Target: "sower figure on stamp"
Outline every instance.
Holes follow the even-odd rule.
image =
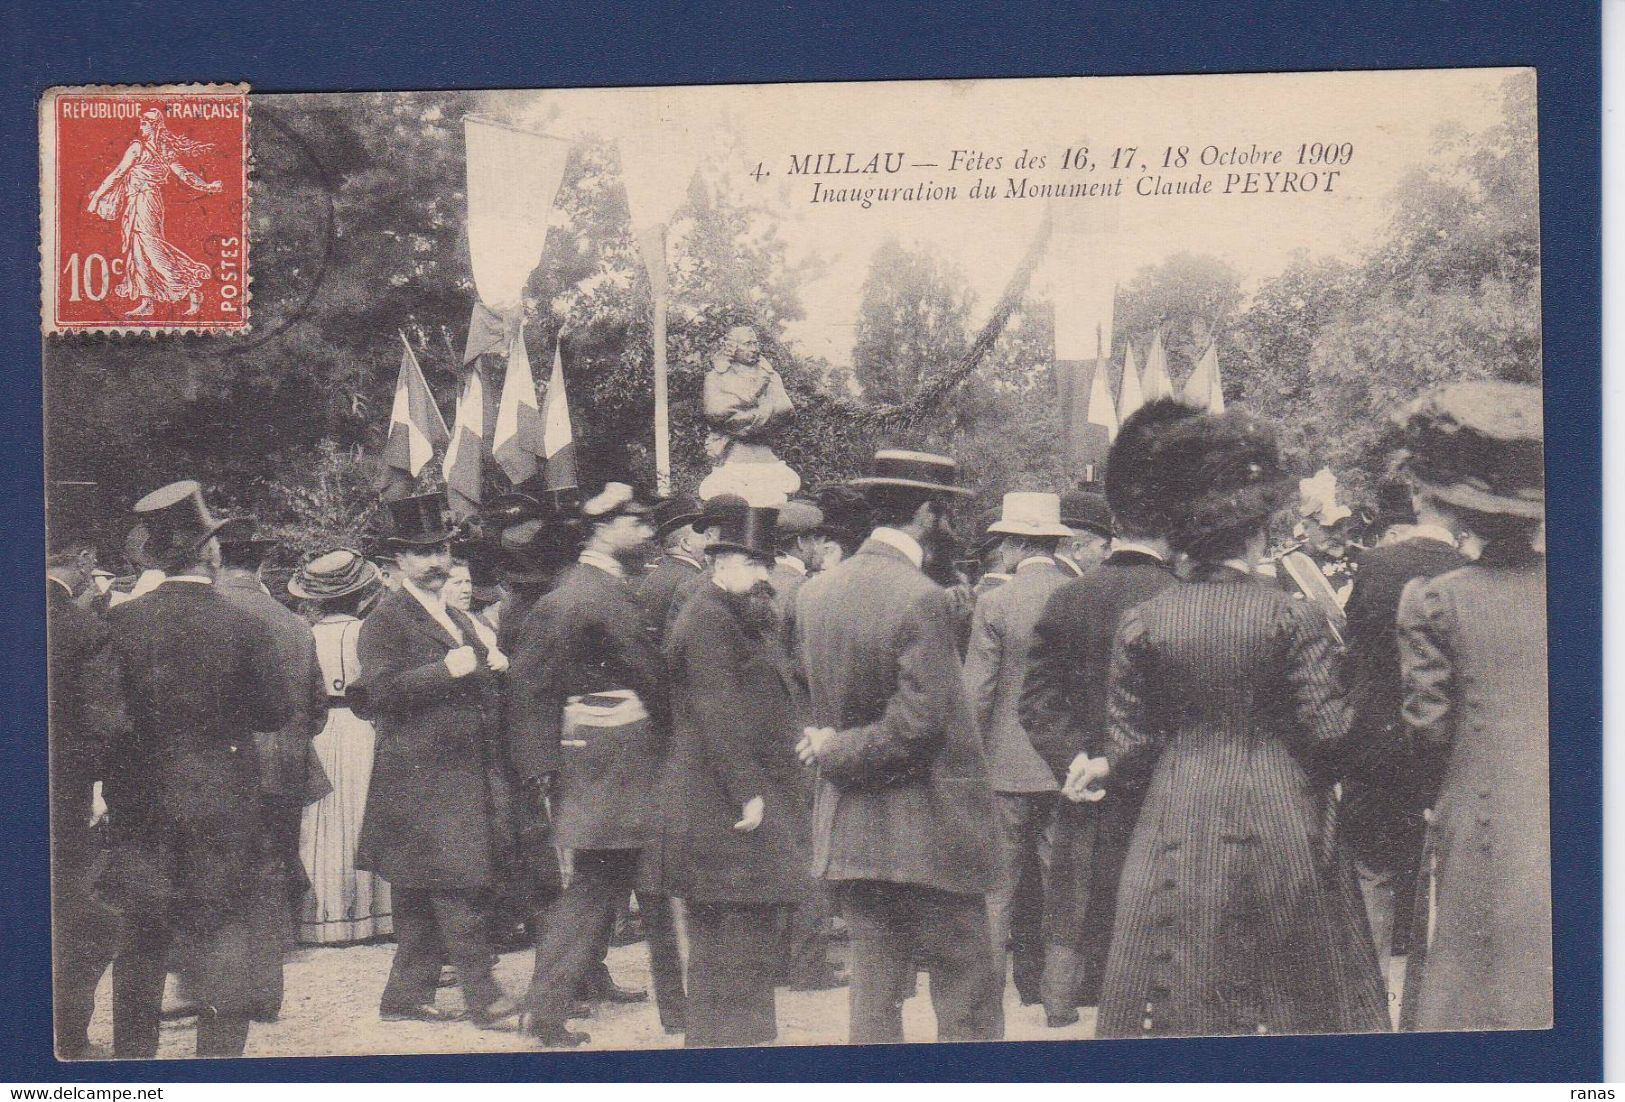
[[[91,891],[106,814],[102,776],[107,743],[122,723],[105,627],[95,614],[75,602],[90,584],[97,552],[79,518],[59,515],[57,501],[52,502],[48,536],[46,612],[47,621],[52,917],[53,1004],[57,1054],[65,1060],[86,1056],[96,986],[116,954],[118,916],[101,904]]]
[[[1005,494],[1001,515],[987,531],[1001,541],[1003,558],[1010,568],[1010,580],[981,594],[974,608],[964,678],[987,756],[994,790],[1000,858],[1000,881],[988,898],[993,953],[1002,982],[1008,956],[1011,960],[1014,985],[1024,1006],[1039,1002],[1044,952],[1041,936],[1042,909],[1050,859],[1051,827],[1059,784],[1051,770],[1034,749],[1018,713],[1034,625],[1051,594],[1069,578],[1053,557],[1060,543],[1074,535],[1060,520],[1060,498],[1055,494],[1016,492]]]
[[[748,507],[742,498],[720,495],[706,504],[709,514],[721,520],[718,540],[711,545],[712,577],[679,613],[665,648],[672,690],[673,736],[661,790],[661,825],[645,871],[664,893],[686,902],[688,941],[689,1046],[735,1046],[767,1043],[777,1036],[774,994],[778,932],[787,909],[811,893],[809,815],[794,747],[798,734],[788,661],[777,637],[769,572],[776,509]]]
[[[853,940],[850,1040],[855,1043],[902,1042],[901,997],[911,979],[916,951],[927,961],[940,1041],[998,1039],[1003,1035],[1002,987],[990,953],[985,894],[996,884],[993,797],[983,752],[965,692],[948,594],[921,570],[927,556],[951,547],[950,501],[967,492],[956,486],[957,466],[946,457],[886,448],[876,454],[873,476],[853,481],[869,495],[879,526],[851,559],[805,583],[798,601],[799,654],[814,719],[797,748],[804,761],[817,763],[820,776],[814,815],[814,874],[834,885]]]
[[[1162,508],[1167,492],[1161,477],[1149,468],[1152,443],[1163,428],[1198,412],[1169,398],[1146,404],[1124,423],[1108,455],[1106,490],[1119,533],[1105,561],[1054,590],[1035,625],[1020,701],[1020,717],[1034,747],[1061,780],[1076,761],[1103,753],[1107,743],[1106,694],[1113,642],[1122,613],[1175,583]],[[1044,917],[1044,974],[1041,993],[1048,1023],[1056,1028],[1078,1021],[1078,1005],[1096,1006],[1111,934],[1120,874],[1144,790],[1120,783],[1099,803],[1062,800],[1057,803]],[[1098,513],[1091,518],[1080,503],[1078,513],[1099,525]]]
[[[124,913],[114,977],[114,1050],[120,1058],[151,1058],[156,1054],[163,983],[171,964],[200,1010],[197,1021],[198,1056],[241,1056],[252,1019],[272,1020],[280,1009],[282,955],[288,927],[286,848],[265,823],[254,733],[282,728],[293,710],[271,632],[260,620],[227,602],[213,587],[220,564],[217,521],[209,514],[197,483],[185,480],[152,492],[134,506],[149,529],[151,550],[169,576],[153,591],[110,612],[109,628],[128,725],[110,745],[105,782],[114,852],[103,882],[104,896]]]
[[[525,614],[524,641],[515,663],[508,729],[509,753],[533,800],[552,797],[556,843],[567,853],[568,873],[564,890],[543,915],[527,1005],[530,1031],[547,1047],[571,1047],[589,1042],[590,1035],[566,1027],[575,1010],[578,985],[600,958],[618,907],[635,885],[641,850],[650,841],[654,818],[654,792],[664,756],[661,735],[670,724],[664,668],[626,575],[625,562],[636,560],[652,535],[644,507],[625,484],[611,483],[581,506],[589,534],[578,564]],[[669,905],[657,895],[639,893],[639,904],[648,937],[656,1000],[664,1027],[674,1033],[686,1027],[681,962]]]
[[[496,1026],[519,1011],[495,981],[483,902],[490,889],[511,872],[514,859],[512,795],[501,747],[502,689],[499,677],[509,666],[490,629],[439,599],[451,562],[443,492],[391,501],[391,543],[402,577],[401,588],[385,596],[363,622],[357,644],[362,676],[347,691],[358,714],[374,723],[378,737],[355,866],[389,880],[397,950],[379,1008],[383,1020],[453,1021],[463,1015],[435,1007],[434,994],[443,962],[456,966],[467,1016],[483,1029]]]

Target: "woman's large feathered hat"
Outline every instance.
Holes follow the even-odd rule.
[[[1450,384],[1430,392],[1399,410],[1395,417],[1403,437],[1402,468],[1425,492],[1447,504],[1484,513],[1538,519],[1544,515],[1543,451],[1543,416],[1540,390],[1532,386],[1496,381],[1476,381]]]
[[[1166,510],[1168,539],[1178,548],[1188,549],[1219,533],[1261,525],[1292,498],[1297,484],[1283,465],[1276,434],[1267,423],[1238,409],[1217,414],[1203,413],[1168,424],[1156,436],[1150,448],[1148,466],[1167,503],[1156,508]]]

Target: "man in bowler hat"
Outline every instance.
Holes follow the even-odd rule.
[[[930,556],[952,555],[951,500],[967,492],[957,486],[957,466],[947,457],[886,448],[875,455],[873,475],[853,482],[869,496],[878,525],[852,558],[806,582],[798,601],[798,652],[814,718],[797,747],[804,762],[816,763],[820,776],[814,815],[814,873],[835,887],[852,936],[851,1042],[902,1042],[901,998],[910,985],[916,952],[927,962],[940,1041],[999,1039],[1003,1033],[1002,990],[989,947],[986,894],[996,883],[993,799],[985,759],[964,688],[949,597],[924,571]]]
[[[464,1016],[433,1004],[442,963],[456,966],[467,1016],[482,1028],[495,1027],[518,1012],[493,977],[483,901],[490,889],[509,873],[514,857],[512,794],[501,745],[502,675],[509,665],[491,629],[440,599],[452,563],[444,494],[432,493],[389,502],[392,525],[388,539],[403,578],[400,588],[384,597],[364,621],[357,643],[362,675],[347,691],[358,714],[376,724],[378,742],[355,865],[390,881],[397,950],[379,1006],[383,1020],[448,1021]]]
[[[151,1058],[156,1054],[162,991],[171,963],[200,1009],[197,1021],[198,1056],[241,1056],[252,1019],[273,1019],[280,1008],[282,952],[288,923],[286,850],[266,827],[253,732],[277,730],[293,710],[271,632],[262,621],[227,602],[214,587],[220,567],[219,528],[193,480],[157,489],[134,506],[149,533],[148,549],[167,576],[154,590],[109,612],[109,632],[128,723],[113,740],[104,766],[113,850],[103,885],[105,896],[124,913],[114,976],[114,1050],[120,1058]]]

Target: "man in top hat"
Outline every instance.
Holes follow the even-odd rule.
[[[927,960],[940,1040],[999,1039],[1003,1033],[1002,994],[990,951],[985,896],[997,881],[993,802],[986,763],[964,687],[948,595],[923,572],[930,556],[952,555],[951,501],[967,493],[957,485],[957,465],[947,457],[887,448],[876,453],[872,475],[853,482],[868,495],[879,525],[852,558],[806,582],[797,609],[800,667],[807,681],[813,720],[797,747],[804,761],[818,765],[813,872],[836,888],[852,938],[851,1042],[894,1043],[902,1041],[901,996],[910,984],[916,951]]]
[[[666,628],[675,616],[674,602],[679,591],[684,590],[707,569],[706,548],[715,534],[714,529],[701,523],[704,514],[699,499],[689,495],[678,495],[659,501],[652,514],[656,539],[665,550],[655,566],[637,585],[638,600],[645,610],[648,624],[658,644],[664,637]]]
[[[638,561],[654,532],[630,486],[611,482],[580,507],[588,534],[577,564],[527,612],[523,643],[516,657],[508,719],[509,753],[530,792],[551,794],[556,843],[569,854],[570,873],[563,892],[542,919],[531,987],[526,999],[532,1033],[547,1047],[574,1047],[591,1038],[568,1028],[579,986],[603,957],[617,908],[633,889],[641,849],[650,841],[655,824],[654,790],[664,755],[661,733],[671,729],[664,667],[627,576],[627,564]],[[684,1025],[681,963],[669,907],[661,897],[639,893],[639,903],[648,937],[657,1005],[665,1028],[678,1033]],[[617,989],[592,992],[608,997],[638,997]]]
[[[786,910],[811,892],[809,815],[794,747],[799,731],[785,655],[777,633],[769,571],[774,554],[775,508],[750,507],[743,498],[720,494],[706,504],[718,523],[718,538],[709,546],[712,573],[678,615],[666,644],[674,727],[660,801],[663,811],[657,842],[650,847],[649,875],[665,894],[685,900],[689,941],[687,1045],[755,1045],[775,1039],[776,934]]]
[[[168,576],[153,592],[112,609],[107,623],[128,722],[110,744],[105,771],[113,854],[103,884],[105,897],[124,913],[114,975],[114,1051],[120,1058],[151,1058],[156,1053],[162,991],[170,963],[200,1010],[197,1021],[198,1056],[241,1055],[252,1019],[273,1019],[281,1006],[281,956],[288,928],[286,849],[267,827],[259,782],[260,762],[251,734],[280,729],[293,709],[271,631],[261,620],[226,601],[213,584],[220,568],[219,529],[193,480],[167,485],[136,502],[135,511],[149,531],[148,551]]]
[[[260,619],[272,630],[280,666],[287,679],[292,712],[287,723],[275,731],[253,733],[260,758],[260,784],[265,796],[269,830],[288,848],[290,921],[295,920],[308,882],[298,855],[303,808],[331,792],[331,786],[311,744],[326,722],[326,690],[310,624],[272,596],[263,581],[265,562],[277,541],[259,536],[252,518],[230,518],[220,529],[221,568],[216,580],[217,591],[227,601]]]
[[[362,676],[347,689],[355,712],[375,724],[378,740],[355,864],[390,881],[397,950],[379,1006],[383,1020],[453,1021],[463,1015],[434,1006],[434,993],[443,962],[456,966],[467,1016],[486,1029],[518,1013],[493,977],[483,904],[486,894],[510,872],[514,848],[511,786],[502,752],[502,675],[510,664],[489,628],[442,601],[441,592],[452,565],[444,494],[439,492],[390,501],[390,544],[401,572],[401,588],[384,596],[362,624],[357,644]]]
[[[1430,913],[1417,916],[1402,1005],[1401,1028],[1424,1030],[1545,1029],[1553,1022],[1546,561],[1540,536],[1544,518],[1542,397],[1539,387],[1481,380],[1442,387],[1398,413],[1409,456],[1404,467],[1422,496],[1484,542],[1476,562],[1406,586],[1398,610],[1399,654],[1406,692],[1402,708],[1410,754],[1394,755],[1401,784],[1412,769],[1426,779],[1431,811],[1422,866],[1429,890],[1417,892]]]
[[[1164,479],[1148,465],[1158,433],[1198,412],[1172,399],[1161,399],[1145,405],[1122,424],[1108,457],[1105,497],[1119,532],[1104,563],[1055,589],[1034,625],[1017,715],[1033,746],[1059,781],[1078,757],[1103,753],[1108,734],[1106,695],[1113,642],[1122,613],[1175,583],[1162,506],[1167,493]],[[1119,878],[1142,794],[1121,787],[1102,803],[1056,803],[1044,924],[1044,975],[1040,990],[1049,1024],[1057,1027],[1078,1021],[1077,1005],[1095,1005],[1111,935]]]
[[[1018,713],[1034,625],[1052,593],[1070,577],[1055,562],[1056,547],[1073,534],[1060,520],[1060,500],[1057,494],[1012,492],[1004,496],[1001,516],[988,530],[1002,540],[1001,557],[1011,570],[1008,582],[983,594],[975,606],[964,677],[988,759],[995,799],[1001,860],[999,885],[988,896],[989,922],[994,954],[1002,978],[1007,953],[1012,953],[1015,985],[1024,1005],[1038,1002],[1043,966],[1042,924],[1043,886],[1049,855],[1047,838],[1059,785],[1051,770],[1033,748]]]
[[[1058,565],[1073,577],[1080,577],[1106,557],[1113,534],[1111,513],[1105,495],[1092,487],[1099,484],[1086,483],[1061,495],[1061,522],[1073,531],[1073,537],[1059,548],[1055,557]]]
[[[124,719],[117,700],[105,626],[96,615],[79,604],[77,598],[91,586],[97,551],[81,518],[60,517],[54,509],[48,519],[46,604],[50,785],[53,999],[57,1055],[66,1060],[86,1056],[96,986],[116,953],[118,918],[93,896],[92,880],[101,848],[101,826],[106,814],[103,799],[103,763],[106,746]]]

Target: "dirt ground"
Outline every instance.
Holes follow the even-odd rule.
[[[376,1010],[395,949],[391,943],[345,947],[300,949],[288,957],[285,967],[286,992],[280,1020],[252,1026],[245,1054],[250,1057],[385,1054],[461,1053],[534,1050],[534,1043],[514,1032],[483,1031],[468,1023],[381,1022]],[[780,1045],[838,1044],[847,1042],[848,989],[798,993],[781,987],[777,997]],[[593,1017],[572,1023],[593,1036],[588,1050],[649,1049],[681,1046],[683,1038],[663,1033],[652,1001],[639,1004],[598,1006]],[[1045,1025],[1042,1007],[1020,1005],[1012,986],[1006,984],[1006,1040],[1072,1040],[1093,1038],[1094,1013],[1085,1009],[1078,1024],[1054,1030]],[[620,985],[650,989],[648,954],[643,943],[610,950],[609,968]],[[933,1042],[936,1032],[926,977],[922,972],[917,995],[904,1005],[905,1038],[910,1042]],[[109,1058],[111,1052],[110,977],[104,975],[90,1032],[94,1057]],[[192,1057],[195,1035],[192,1019],[164,1023],[160,1038],[159,1058]],[[495,975],[509,993],[522,994],[528,984],[533,954],[526,950],[502,956]],[[461,1006],[460,996],[454,989],[441,989],[437,1001],[446,1008]],[[1396,961],[1390,985],[1396,997],[1403,961]],[[832,955],[844,962],[846,945],[836,944]]]

